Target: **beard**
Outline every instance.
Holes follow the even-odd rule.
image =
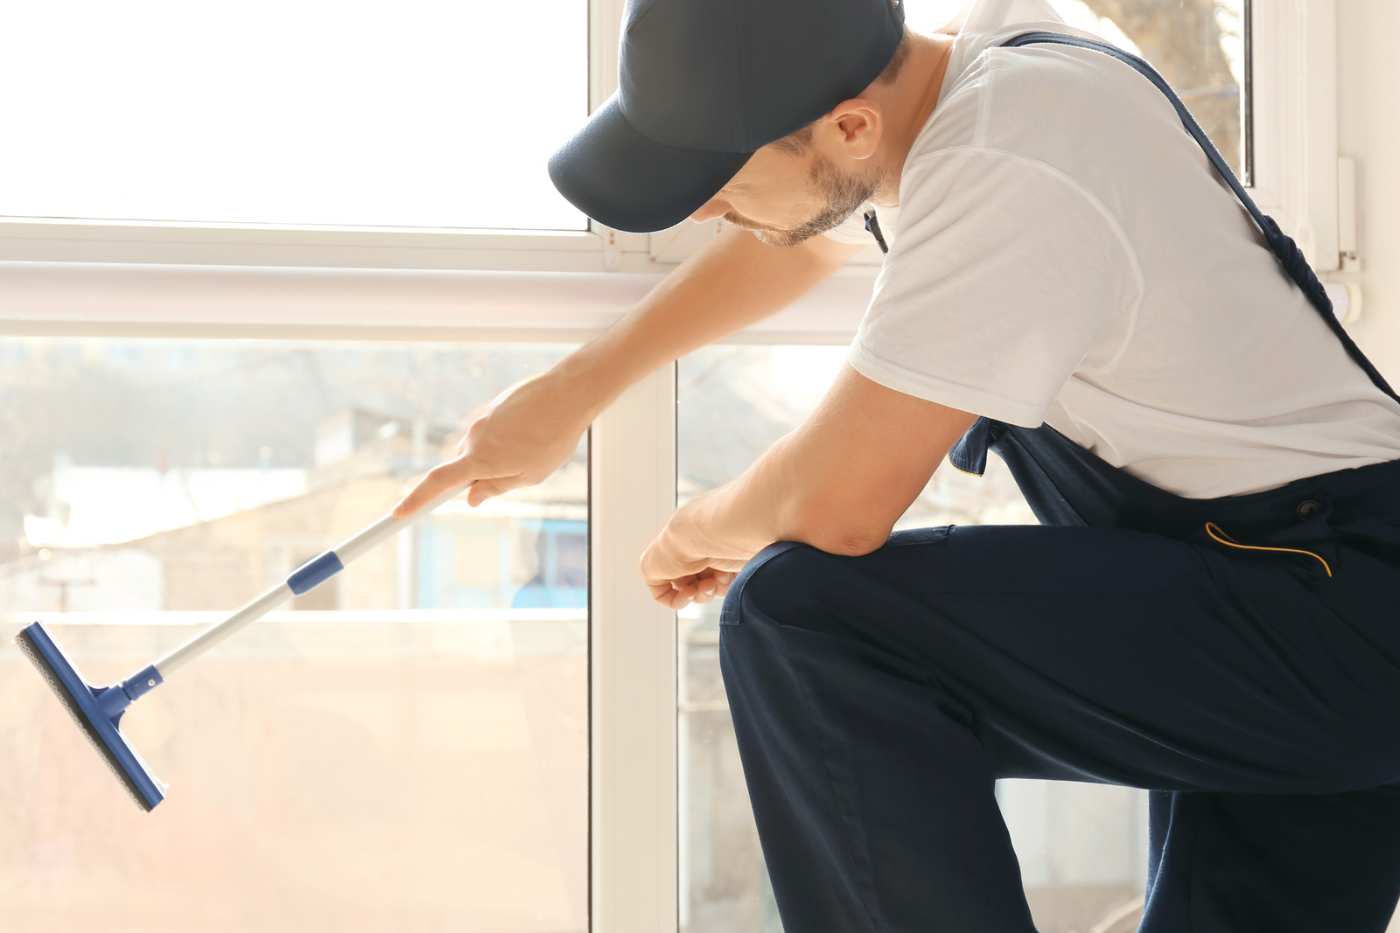
[[[763,242],[771,245],[791,247],[835,227],[847,219],[875,193],[883,179],[883,174],[878,172],[868,176],[844,176],[830,160],[817,153],[809,172],[812,182],[825,199],[825,206],[812,217],[795,228],[783,230],[747,224],[738,224],[755,230],[755,236]]]

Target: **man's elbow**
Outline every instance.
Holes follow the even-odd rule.
[[[846,556],[861,556],[877,550],[889,537],[892,523],[882,523],[858,522],[832,509],[828,503],[826,507],[818,506],[804,511],[804,519],[801,523],[800,539],[825,552]]]

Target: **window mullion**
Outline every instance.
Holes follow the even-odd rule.
[[[1252,101],[1255,173],[1251,193],[1256,204],[1296,240],[1316,272],[1337,270],[1337,59],[1335,46],[1336,16],[1334,0],[1281,0],[1273,3],[1255,3],[1251,9]]]
[[[676,672],[677,614],[652,599],[639,574],[640,555],[673,512],[676,500],[675,363],[658,369],[623,392],[592,424],[589,447],[590,621],[590,747],[591,929],[611,933],[675,933],[677,912]]]

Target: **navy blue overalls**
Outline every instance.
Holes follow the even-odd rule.
[[[869,555],[835,555],[797,541],[776,541],[755,554],[733,581],[720,610],[720,663],[760,844],[786,933],[1023,933],[1034,930],[1014,852],[994,795],[994,779],[1012,777],[1111,783],[1149,790],[1149,851],[1142,933],[1382,933],[1400,895],[1400,481],[1400,460],[1314,475],[1265,492],[1205,499],[1179,497],[1117,469],[1044,423],[1035,430],[980,417],[948,455],[955,467],[980,475],[989,447],[1005,461],[1041,525],[956,525],[900,530]],[[1290,238],[1261,213],[1174,93],[1147,63],[1113,46],[1055,33],[1029,32],[1004,43],[1055,42],[1096,49],[1130,64],[1160,87],[1264,234],[1269,249],[1377,387],[1400,400],[1337,322],[1323,288]]]

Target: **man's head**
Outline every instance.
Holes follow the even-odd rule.
[[[888,95],[877,80],[890,65],[905,34],[903,0],[747,0],[719,5],[710,0],[626,0],[619,58],[619,88],[549,160],[550,179],[568,200],[592,218],[619,231],[650,232],[673,226],[731,196],[734,203],[724,208],[738,223],[746,220],[776,239],[806,236],[831,219],[880,176],[873,155],[890,116]]]
[[[758,149],[720,191],[689,218],[700,223],[718,216],[734,225],[753,230],[756,237],[771,245],[792,246],[839,225],[886,183],[890,171],[878,157],[886,131],[887,91],[893,87],[908,57],[911,41],[905,32],[888,64],[860,96],[843,101],[817,120]]]

